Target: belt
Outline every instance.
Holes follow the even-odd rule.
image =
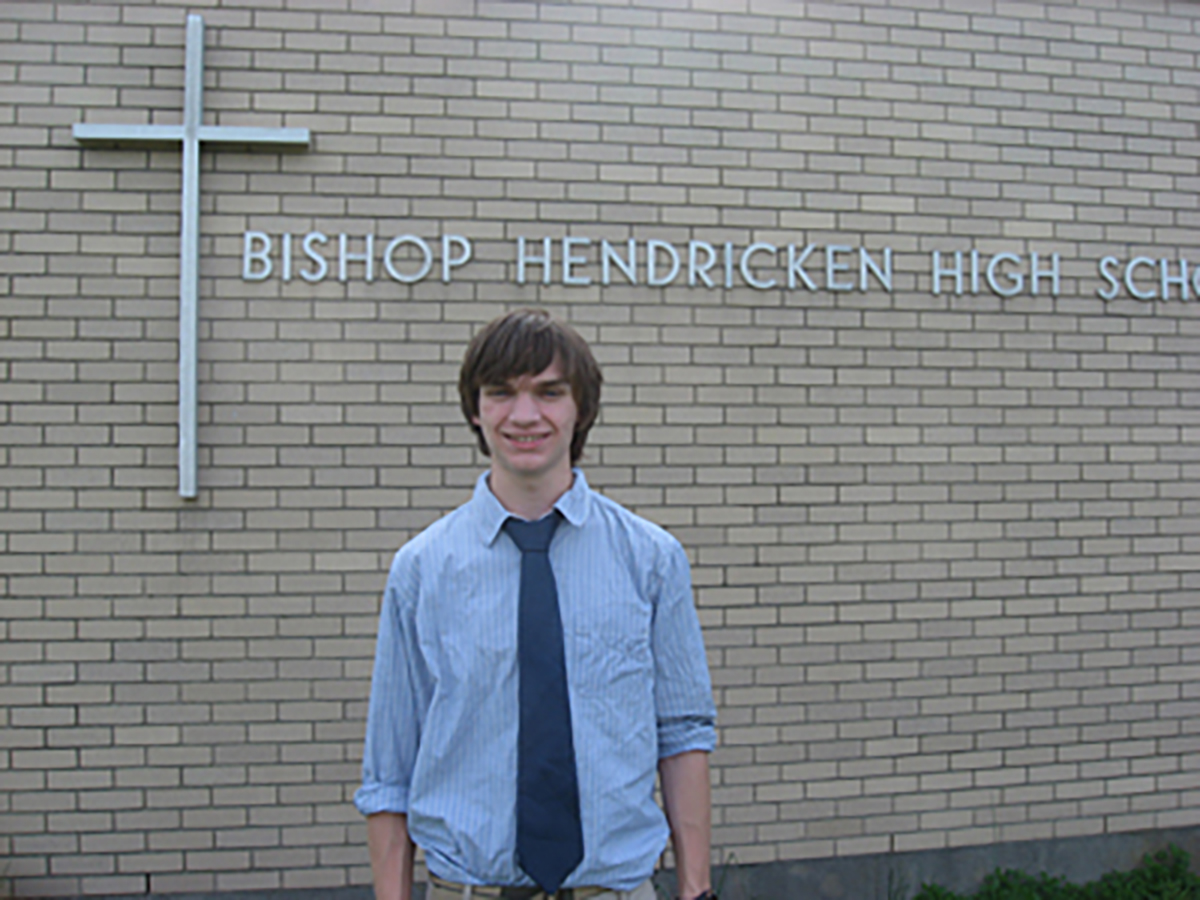
[[[617,892],[609,888],[597,887],[581,887],[561,889],[553,894],[547,894],[538,886],[494,886],[468,885],[447,881],[429,873],[430,882],[439,887],[451,891],[465,898],[499,898],[499,900],[560,900],[589,900],[604,894],[611,894],[615,896]]]

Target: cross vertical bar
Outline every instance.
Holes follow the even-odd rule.
[[[179,496],[194,499],[197,495],[197,368],[198,284],[200,197],[200,145],[199,134],[203,111],[203,79],[204,23],[200,15],[189,15],[187,19],[186,40],[184,123],[182,146],[182,197],[181,206],[179,342]]]

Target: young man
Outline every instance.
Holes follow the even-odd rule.
[[[415,842],[423,848],[432,878],[431,900],[502,898],[506,900],[655,900],[649,878],[671,833],[681,899],[710,898],[710,804],[708,754],[715,744],[715,712],[685,554],[675,538],[590,489],[577,463],[598,410],[602,374],[583,338],[542,311],[522,309],[491,322],[470,342],[460,375],[462,409],[491,465],[478,481],[472,499],[407,543],[395,556],[384,593],[357,807],[367,818],[376,900],[409,900]],[[666,817],[653,801],[656,772],[660,775]]]

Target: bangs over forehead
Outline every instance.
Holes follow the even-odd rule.
[[[511,379],[524,375],[535,375],[545,370],[558,358],[564,371],[564,376],[570,381],[569,361],[565,358],[574,354],[564,353],[550,320],[534,320],[525,322],[504,320],[486,340],[487,352],[479,355],[473,381],[477,386],[506,384]]]

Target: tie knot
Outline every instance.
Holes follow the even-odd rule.
[[[530,522],[511,517],[505,521],[503,528],[522,552],[547,552],[554,533],[562,515],[555,509],[550,514],[535,522]]]

